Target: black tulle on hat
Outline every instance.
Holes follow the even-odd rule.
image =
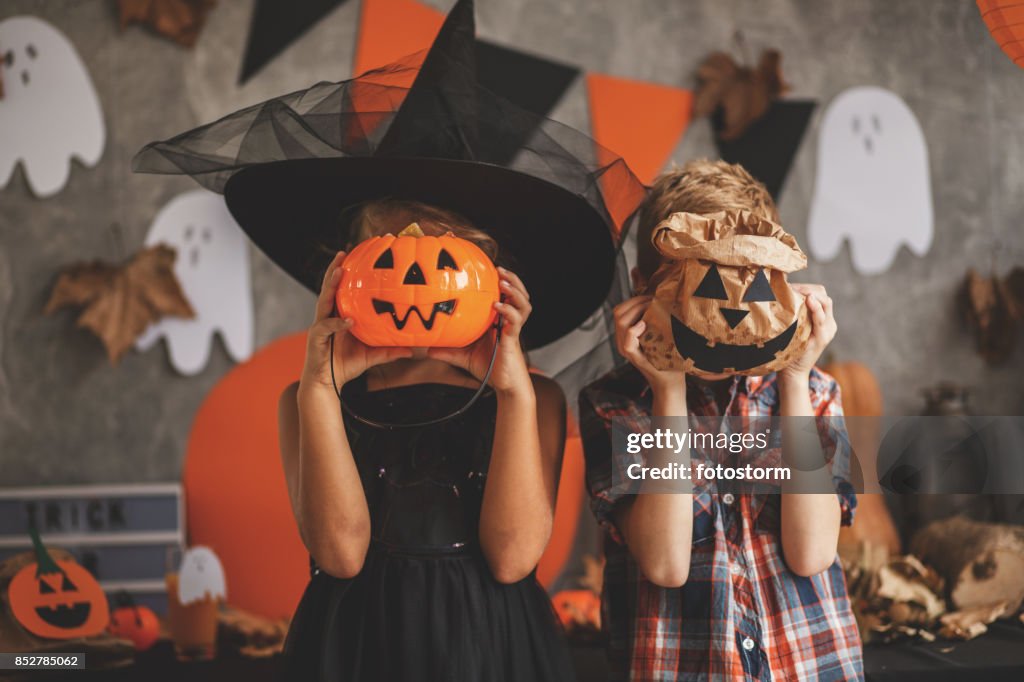
[[[537,347],[553,341],[578,326],[601,305],[611,286],[623,223],[643,197],[643,187],[621,159],[577,130],[524,110],[478,85],[475,74],[473,0],[458,0],[431,48],[344,82],[319,84],[237,111],[217,121],[143,148],[132,161],[137,172],[188,174],[206,188],[224,193],[229,210],[254,243],[287,272],[315,293],[333,253],[348,246],[349,235],[341,217],[346,208],[380,197],[412,199],[458,211],[497,240],[504,261],[521,276],[532,295],[533,312],[522,334],[526,347]]]

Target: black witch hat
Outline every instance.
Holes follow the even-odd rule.
[[[419,200],[461,213],[498,241],[502,260],[521,276],[532,295],[533,312],[522,334],[525,347],[541,347],[575,328],[601,305],[614,279],[615,256],[623,230],[614,218],[630,215],[643,195],[643,187],[621,159],[576,130],[524,110],[479,85],[475,74],[473,0],[458,0],[430,50],[340,83],[323,83],[240,110],[210,124],[143,148],[132,161],[135,172],[187,173],[208,189],[224,193],[229,210],[246,233],[271,259],[315,293],[319,290],[322,273],[336,251],[348,246],[348,227],[339,219],[345,210],[366,201],[385,197]],[[510,139],[520,147],[509,161]]]

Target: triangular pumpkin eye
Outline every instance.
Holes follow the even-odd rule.
[[[51,585],[44,579],[40,578],[38,582],[39,586],[39,590],[40,594],[52,594],[56,592]]]
[[[711,299],[729,300],[723,284],[721,277],[715,264],[711,264],[706,274],[694,292],[693,296]]]
[[[392,250],[389,248],[380,255],[374,264],[374,269],[393,269],[394,265],[394,260]]]
[[[745,302],[768,302],[777,301],[773,292],[763,269],[759,269],[744,295],[742,301]]]
[[[77,591],[77,587],[70,580],[66,574],[63,574],[62,586],[61,588],[63,592],[73,591]]]
[[[447,268],[452,269],[457,269],[456,263],[448,251],[442,248],[438,254],[437,269],[440,270]]]

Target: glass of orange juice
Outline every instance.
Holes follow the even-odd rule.
[[[168,599],[168,623],[176,656],[181,661],[196,661],[212,659],[216,654],[216,640],[220,599],[207,596],[187,604],[182,604],[179,598],[179,571],[183,556],[183,549],[177,545],[168,549],[165,574],[165,580]]]

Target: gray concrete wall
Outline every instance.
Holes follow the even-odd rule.
[[[486,37],[606,73],[676,85],[689,85],[694,67],[708,51],[729,46],[734,30],[742,29],[751,48],[781,46],[794,96],[818,98],[823,103],[850,85],[877,84],[898,92],[915,111],[929,140],[937,221],[934,245],[925,259],[902,252],[890,272],[870,278],[856,275],[845,252],[835,263],[813,265],[799,279],[825,282],[835,299],[840,332],[833,349],[838,358],[864,360],[881,378],[888,407],[894,412],[916,413],[921,387],[949,378],[974,387],[974,407],[981,413],[1022,414],[1024,348],[999,370],[985,367],[955,312],[954,296],[967,266],[989,270],[994,257],[1001,272],[1024,260],[1024,191],[1024,75],[994,45],[970,0],[707,0],[478,0],[479,32]],[[112,1],[4,0],[0,18],[25,13],[39,15],[66,32],[89,67],[105,110],[109,138],[102,162],[93,170],[76,166],[65,190],[49,200],[32,198],[20,173],[0,193],[0,485],[167,480],[178,478],[191,418],[206,393],[232,365],[219,345],[203,374],[187,379],[172,371],[162,346],[143,354],[130,352],[116,369],[109,367],[98,342],[72,325],[70,314],[40,315],[57,268],[77,259],[114,257],[110,223],[122,225],[128,251],[138,246],[159,206],[193,185],[189,179],[131,175],[128,161],[139,147],[252,103],[321,80],[349,77],[360,2],[350,0],[242,88],[235,86],[251,10],[249,1],[220,0],[194,50],[188,52],[137,27],[119,34]],[[252,254],[257,346],[307,325],[312,299],[254,250]],[[783,223],[803,241],[813,181],[818,110],[781,200]],[[673,155],[677,161],[715,153],[706,120],[694,123]],[[585,130],[589,127],[583,80],[578,81],[553,116]]]

